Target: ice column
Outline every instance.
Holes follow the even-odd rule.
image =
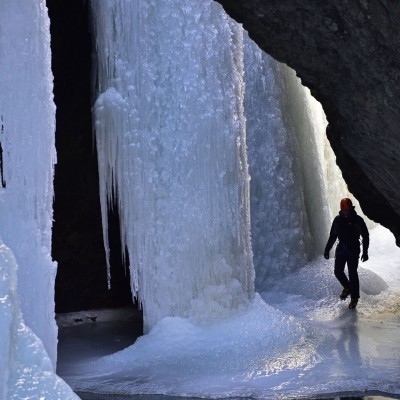
[[[56,265],[51,259],[51,240],[53,185],[53,175],[55,159],[54,127],[55,109],[53,101],[49,25],[49,21],[44,0],[6,0],[1,3],[0,22],[0,162],[1,171],[0,194],[0,238],[14,253],[18,267],[17,282],[18,304],[21,308],[24,321],[43,342],[54,365],[56,360],[57,332],[54,317],[54,282],[56,271]],[[13,274],[9,270],[8,277]]]
[[[254,264],[256,271],[256,290],[266,290],[272,282],[303,266],[313,256],[322,254],[328,235],[332,216],[337,213],[339,199],[349,194],[335,161],[334,155],[325,134],[327,122],[321,106],[311,95],[308,89],[302,86],[294,71],[265,54],[245,34],[245,80],[246,84],[245,105],[245,112],[247,120],[247,139],[251,180],[251,212]]]
[[[98,68],[97,99],[94,110],[105,243],[107,252],[107,204],[115,196],[118,200],[121,222],[122,246],[129,250],[132,292],[143,305],[146,329],[165,316],[190,316],[199,321],[208,321],[231,312],[246,303],[253,293],[254,282],[249,229],[249,187],[245,143],[245,121],[243,113],[243,33],[241,28],[227,17],[219,5],[211,1],[191,2],[186,0],[162,1],[93,0],[92,4]]]
[[[245,75],[246,83],[245,106],[247,121],[247,141],[249,156],[249,167],[251,178],[251,214],[254,261],[256,272],[256,289],[262,291],[277,279],[286,275],[295,269],[305,264],[311,249],[311,235],[305,210],[305,201],[300,171],[301,161],[298,155],[299,143],[293,132],[293,125],[288,118],[283,93],[283,80],[278,63],[259,49],[246,35],[245,46]]]

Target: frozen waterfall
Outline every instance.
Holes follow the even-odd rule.
[[[252,297],[254,282],[249,228],[249,180],[245,144],[245,119],[243,109],[243,30],[224,13],[220,6],[210,0],[199,3],[183,1],[101,1],[93,1],[98,72],[98,96],[94,109],[96,136],[100,173],[100,184],[105,243],[107,252],[107,208],[114,196],[118,199],[123,250],[127,247],[130,260],[132,293],[143,304],[145,325],[149,329],[164,316],[181,316],[210,321],[238,309]]]
[[[257,290],[265,290],[273,280],[296,270],[317,254],[321,255],[331,218],[329,192],[326,186],[326,171],[336,164],[324,133],[326,124],[322,109],[291,71],[261,52],[239,25],[229,19],[218,4],[210,1],[199,3],[183,1],[92,1],[97,54],[97,98],[94,109],[96,137],[99,159],[101,198],[105,244],[108,253],[107,210],[117,198],[121,221],[122,253],[127,247],[130,260],[132,292],[143,306],[147,328],[166,315],[190,316],[200,320],[212,318],[246,303],[253,293],[253,273],[249,218],[250,208]],[[340,178],[334,201],[347,194],[346,186]],[[251,208],[249,201],[246,143],[248,147],[251,182]]]
[[[54,317],[54,285],[56,265],[51,258],[51,240],[53,189],[53,168],[56,158],[54,143],[55,119],[55,107],[53,101],[49,25],[45,0],[6,0],[1,3],[0,22],[0,159],[1,174],[0,191],[0,336],[1,340],[0,361],[0,400],[30,398],[56,398],[71,399],[75,397],[72,391],[55,373],[57,342],[57,330]]]
[[[51,241],[53,186],[53,168],[56,158],[54,143],[55,119],[55,110],[52,91],[52,76],[50,68],[49,23],[44,2],[33,2],[28,6],[22,6],[23,1],[11,2],[2,6],[1,19],[2,34],[0,38],[0,93],[8,95],[0,97],[0,110],[1,126],[0,139],[2,151],[2,184],[0,190],[0,222],[1,236],[5,244],[13,249],[18,265],[18,293],[20,297],[20,303],[25,321],[43,341],[54,363],[56,359],[56,334],[54,318],[54,281],[56,266],[51,259]],[[16,74],[14,69],[20,69],[26,73]],[[38,307],[31,307],[34,301]],[[31,20],[30,25],[25,22]]]
[[[104,233],[107,254],[107,209],[116,199],[121,218],[122,251],[129,250],[132,294],[143,304],[147,329],[152,331],[127,349],[104,358],[87,360],[79,353],[78,368],[71,368],[68,382],[77,389],[108,393],[158,393],[183,396],[285,398],[348,391],[377,390],[399,394],[398,354],[400,347],[397,315],[400,280],[397,276],[399,251],[389,248],[389,234],[382,229],[373,233],[370,265],[359,268],[362,281],[362,306],[353,314],[337,298],[337,283],[332,276],[332,261],[313,256],[321,252],[338,199],[348,194],[323,133],[326,124],[321,108],[290,70],[267,57],[251,42],[241,27],[227,17],[219,5],[209,0],[198,2],[186,0],[92,0],[93,22],[97,52],[95,119],[96,141],[98,149]],[[0,16],[0,333],[0,400],[31,398],[77,399],[71,388],[55,374],[57,330],[54,318],[54,280],[57,268],[51,257],[53,174],[55,161],[53,84],[50,63],[49,21],[44,0],[3,0]]]
[[[296,270],[317,255],[323,252],[332,217],[337,213],[339,199],[349,194],[346,185],[336,164],[334,154],[325,135],[327,123],[322,107],[311,95],[308,89],[302,86],[294,71],[265,54],[245,34],[245,82],[246,86],[244,104],[246,120],[248,155],[251,179],[251,227],[256,277],[256,289],[260,291],[267,290],[270,284]]]

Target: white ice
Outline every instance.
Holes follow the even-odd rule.
[[[43,399],[55,399],[72,400],[77,398],[70,387],[59,377],[55,373],[54,365],[46,350],[42,340],[25,324],[20,305],[20,297],[17,289],[18,285],[17,272],[18,268],[16,260],[11,250],[0,241],[0,336],[1,340],[0,355],[0,400]]]
[[[104,241],[108,253],[107,212],[108,202],[114,195],[118,201],[123,249],[129,252],[132,294],[143,307],[145,330],[149,329],[164,316],[195,316],[199,319],[218,319],[221,315],[234,312],[247,303],[254,293],[254,277],[250,239],[249,208],[249,180],[245,139],[245,118],[243,106],[243,29],[224,13],[221,6],[211,1],[123,1],[96,0],[92,2],[98,71],[97,96],[94,111],[99,168]]]
[[[330,227],[330,195],[336,200],[347,195],[347,188],[341,178],[325,135],[326,120],[321,107],[302,86],[293,71],[279,64],[261,51],[238,24],[227,16],[220,5],[211,1],[104,1],[92,1],[94,33],[96,40],[97,89],[94,113],[99,168],[104,244],[108,255],[108,209],[114,197],[119,209],[123,254],[129,253],[132,294],[143,307],[145,331],[165,316],[195,317],[199,320],[217,319],[227,313],[235,312],[251,298],[255,288],[265,290],[275,280],[298,268],[314,256],[323,252],[325,237]],[[335,167],[338,177],[326,178]],[[253,252],[250,245],[251,228]]]
[[[57,268],[51,257],[51,240],[54,164],[56,160],[55,147],[55,107],[53,101],[50,45],[49,20],[44,0],[6,0],[1,2],[0,23],[0,141],[2,152],[2,165],[0,190],[0,399],[76,398],[72,391],[55,373],[57,354],[57,329],[54,317],[54,281]]]
[[[362,389],[398,390],[396,356],[376,375],[370,353],[377,343],[369,328],[365,330],[370,344],[361,346],[364,314],[374,323],[377,310],[388,308],[392,303],[389,294],[398,292],[396,284],[389,292],[385,278],[361,269],[365,291],[360,309],[352,313],[336,299],[340,289],[332,273],[332,263],[314,257],[322,253],[333,215],[330,207],[347,194],[347,188],[333,174],[334,156],[328,154],[324,130],[326,122],[292,72],[272,61],[250,42],[241,28],[226,17],[221,8],[212,2],[165,1],[93,1],[99,72],[97,101],[94,110],[99,161],[103,217],[106,221],[107,199],[117,194],[123,237],[130,253],[133,290],[143,304],[146,327],[150,332],[128,349],[100,360],[79,363],[62,374],[75,389],[113,393],[156,393],[206,397],[299,395]],[[258,293],[249,306],[242,298],[251,297],[248,240],[247,158],[242,154],[246,138],[251,177],[252,227]],[[387,357],[387,347],[384,343],[375,356]],[[371,307],[371,297],[379,300],[380,307]],[[378,229],[374,235],[389,237]]]
[[[400,249],[395,246],[392,234],[380,226],[371,231],[370,260],[360,265],[361,298],[357,310],[348,310],[348,302],[339,301],[340,286],[333,274],[333,259],[327,260],[319,258],[277,282],[268,292],[257,294],[247,311],[215,324],[198,325],[189,319],[174,317],[163,319],[145,336],[139,338],[134,345],[122,351],[100,359],[79,359],[63,372],[64,377],[76,390],[125,394],[150,393],[202,397],[251,396],[255,398],[289,398],[341,392],[365,393],[369,391],[379,391],[400,395],[400,339],[398,332],[400,325],[399,309],[400,279],[398,264]],[[74,350],[78,354],[83,350],[78,347]]]

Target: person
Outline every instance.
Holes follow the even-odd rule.
[[[334,218],[324,253],[324,258],[329,259],[329,252],[338,238],[339,242],[336,248],[335,255],[334,274],[343,287],[343,291],[340,295],[341,300],[345,300],[350,294],[351,298],[349,305],[350,310],[356,308],[360,296],[359,291],[359,279],[357,270],[359,261],[360,249],[360,235],[362,239],[362,253],[361,260],[364,262],[368,260],[369,234],[367,227],[362,217],[357,214],[350,198],[343,198],[340,202],[340,210],[338,215]],[[348,279],[344,271],[347,262]]]

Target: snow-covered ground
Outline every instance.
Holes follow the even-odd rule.
[[[134,394],[162,394],[199,397],[222,397],[245,396],[256,398],[288,398],[344,392],[363,393],[377,391],[400,395],[400,271],[399,267],[400,249],[396,247],[391,233],[380,227],[371,230],[370,261],[360,264],[361,299],[356,310],[348,310],[348,302],[339,301],[340,286],[333,275],[333,260],[317,259],[297,272],[278,282],[268,291],[257,295],[249,307],[234,318],[211,325],[197,325],[189,319],[174,317],[164,318],[146,335],[139,338],[134,345],[105,357],[94,357],[93,353],[87,356],[78,342],[68,349],[69,361],[63,365],[63,358],[59,356],[59,373],[76,390],[103,393]],[[103,347],[103,354],[112,352],[112,340]]]

